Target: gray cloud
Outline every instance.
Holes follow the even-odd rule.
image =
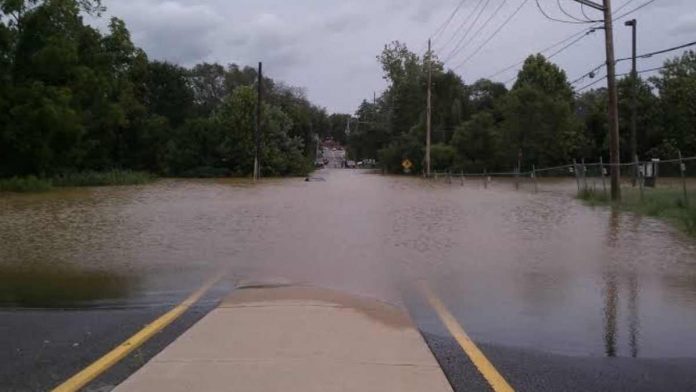
[[[225,0],[105,0],[108,10],[106,17],[114,15],[125,20],[136,44],[144,48],[151,58],[167,60],[189,66],[202,61],[253,65],[262,60],[267,73],[292,85],[307,87],[308,98],[332,111],[353,112],[362,99],[384,89],[380,66],[374,58],[388,41],[397,40],[407,43],[411,49],[422,53],[427,39],[450,14],[460,0],[357,0],[353,1],[305,0],[240,0],[232,2]],[[579,30],[584,26],[554,23],[543,19],[531,0],[521,13],[476,55],[467,62],[463,62],[502,22],[522,0],[508,0],[501,12],[479,36],[446,64],[449,68],[462,64],[456,70],[468,82],[487,76]],[[696,30],[696,19],[692,0],[660,0],[633,15],[639,19],[639,42],[641,52],[682,43]],[[567,70],[570,79],[580,75],[603,61],[602,31],[598,31],[552,60]],[[435,41],[436,49],[451,37],[477,2],[468,1],[449,27]],[[617,56],[630,53],[628,29],[617,23],[616,32]],[[642,60],[641,69],[661,64],[662,58]],[[515,75],[515,69],[494,78],[501,81],[508,80]],[[491,0],[489,12],[504,0]],[[451,51],[453,44],[438,54],[442,57]],[[103,27],[106,21],[102,19],[93,23]],[[555,2],[549,2],[547,8],[556,7]],[[632,3],[625,10],[633,9]]]

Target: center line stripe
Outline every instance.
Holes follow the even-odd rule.
[[[437,297],[425,282],[420,285],[421,290],[430,304],[437,314],[440,319],[464,351],[490,385],[495,392],[512,392],[514,390],[506,381],[468,335],[439,298]]]

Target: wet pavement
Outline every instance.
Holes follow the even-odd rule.
[[[574,179],[558,181],[536,194],[524,187],[516,193],[511,183],[496,179],[486,190],[480,181],[427,182],[419,178],[391,177],[350,170],[323,170],[316,173],[327,181],[306,183],[301,179],[273,179],[254,185],[245,180],[162,180],[146,186],[68,189],[37,195],[0,195],[0,345],[11,350],[0,350],[0,384],[3,390],[42,390],[54,385],[94,359],[195,290],[210,274],[225,268],[236,280],[314,285],[375,298],[408,308],[439,359],[445,358],[456,365],[443,366],[453,384],[472,368],[414,287],[424,279],[514,387],[521,390],[680,390],[696,386],[691,370],[696,363],[696,242],[659,221],[585,206],[573,199]],[[226,288],[220,288],[186,316],[190,323],[214,305]],[[459,390],[476,387],[475,377],[466,377]],[[162,342],[142,348],[154,354],[164,346]],[[159,339],[174,339],[176,325]],[[96,386],[113,385],[102,380]]]

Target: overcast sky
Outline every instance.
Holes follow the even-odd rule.
[[[146,50],[150,57],[189,66],[203,61],[252,65],[263,60],[266,74],[292,85],[305,88],[310,100],[332,112],[354,112],[360,101],[385,88],[380,67],[375,58],[386,43],[395,40],[405,42],[413,51],[423,51],[427,40],[447,19],[461,0],[183,0],[104,0],[108,10],[99,24],[103,26],[111,15],[125,20],[136,44]],[[548,21],[539,11],[534,0],[526,0],[519,13],[479,52],[456,70],[467,83],[486,77],[588,26]],[[639,54],[696,40],[696,0],[658,0],[631,15],[639,20]],[[445,66],[457,67],[478,48],[525,0],[484,0],[489,3],[465,42],[469,42]],[[552,59],[568,72],[571,81],[602,62],[604,58],[603,32],[599,30]],[[450,39],[472,12],[480,0],[466,0],[446,30],[435,38],[434,47],[441,59],[447,58],[459,38]],[[616,23],[616,57],[630,56],[630,30],[622,24],[626,17]],[[615,9],[629,2],[617,15],[633,9],[649,0],[613,0]],[[541,0],[542,7],[553,16],[566,19],[559,9],[556,0]],[[639,70],[660,66],[665,56],[639,61]],[[571,0],[561,0],[568,12],[581,17],[580,8]],[[505,82],[516,74],[517,67],[493,79]],[[630,62],[620,63],[617,72],[627,72]],[[474,34],[492,14],[492,19],[478,35]],[[596,11],[588,9],[587,14],[593,18],[600,18]],[[576,86],[581,86],[593,80],[587,78]]]

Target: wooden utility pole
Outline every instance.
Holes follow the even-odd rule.
[[[262,94],[262,82],[263,78],[262,73],[262,62],[259,62],[258,67],[258,84],[256,116],[255,137],[255,152],[253,174],[254,181],[257,181],[260,177],[260,158],[261,140],[261,136]]]
[[[631,82],[631,109],[630,132],[631,158],[634,162],[632,177],[632,185],[636,187],[638,168],[637,135],[636,136],[637,118],[637,104],[638,82],[636,58],[637,54],[637,34],[636,36],[637,23],[636,18],[625,22],[625,25],[632,28],[632,59]]]
[[[615,62],[613,32],[613,24],[611,8],[611,0],[604,0],[604,22],[606,53],[607,74],[608,88],[608,108],[610,152],[611,174],[611,197],[613,201],[617,201],[621,199],[620,183],[620,161],[618,103],[618,97],[615,73]]]
[[[428,68],[427,97],[427,108],[426,119],[427,123],[426,146],[426,153],[425,157],[426,163],[426,176],[429,178],[431,175],[431,94],[432,74],[431,41],[429,38],[428,43],[428,50],[427,54]]]
[[[606,56],[608,97],[609,143],[611,179],[611,197],[613,201],[621,200],[620,183],[619,129],[618,106],[618,97],[615,72],[615,60],[613,40],[613,22],[612,15],[611,0],[603,0],[603,5],[590,0],[573,0],[579,3],[603,12],[604,21]]]

